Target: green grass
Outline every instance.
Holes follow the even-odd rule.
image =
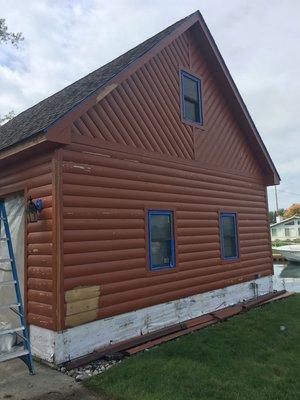
[[[272,247],[277,247],[287,245],[298,244],[300,243],[300,239],[288,240],[289,239],[285,240],[276,240],[272,241]]]
[[[285,300],[276,302],[235,317],[227,321],[169,342],[145,352],[129,357],[103,374],[91,378],[86,385],[108,399],[115,400],[254,400],[300,400],[300,294]],[[285,326],[287,330],[281,331],[279,326]]]

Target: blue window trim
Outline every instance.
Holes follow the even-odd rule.
[[[201,80],[193,75],[183,70],[180,71],[181,77],[181,101],[182,115],[182,119],[186,122],[196,124],[202,126],[203,126],[203,110],[202,91],[202,87]],[[183,82],[183,77],[186,77],[196,82],[197,84],[197,89],[198,93],[197,93],[199,109],[199,121],[194,121],[186,117],[185,106],[185,100]]]
[[[165,269],[170,269],[176,267],[175,250],[174,225],[174,216],[173,211],[165,210],[148,210],[148,246],[149,252],[148,252],[150,268],[153,271]],[[167,215],[171,217],[171,241],[170,239],[171,245],[171,260],[169,264],[167,265],[153,265],[152,262],[151,248],[152,242],[151,225],[150,220],[152,215]]]
[[[221,244],[221,258],[224,260],[235,260],[239,258],[239,245],[237,227],[237,213],[235,212],[221,212],[220,214],[220,218]],[[223,217],[233,217],[234,221],[234,232],[235,236],[236,252],[236,256],[232,257],[225,257],[224,239],[223,222]]]

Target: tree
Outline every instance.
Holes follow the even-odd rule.
[[[300,215],[300,204],[298,203],[294,203],[296,204],[293,204],[285,210],[284,214],[284,218],[289,218],[293,216],[294,215]]]
[[[269,219],[269,223],[271,224],[276,222],[276,217],[279,216],[283,216],[285,212],[285,209],[282,208],[277,211],[269,211],[268,217]]]
[[[4,124],[10,120],[15,117],[15,112],[12,110],[7,113],[7,114],[2,117],[0,115],[0,125]]]
[[[276,212],[274,211],[269,211],[269,223],[272,224],[276,222]]]
[[[24,40],[24,38],[21,32],[14,33],[12,32],[8,32],[8,28],[6,24],[6,22],[4,18],[0,18],[0,43],[5,43],[10,42],[13,46],[18,47],[19,43]]]
[[[0,18],[0,44],[10,42],[13,46],[17,48],[20,42],[24,40],[24,38],[21,32],[13,33],[14,32],[9,32],[4,18]],[[5,115],[1,117],[1,114],[0,117],[0,125],[1,125],[7,122],[11,119],[14,118],[15,114],[13,110],[11,110]]]

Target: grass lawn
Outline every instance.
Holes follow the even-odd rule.
[[[96,376],[87,381],[86,385],[106,398],[113,400],[222,400],[287,400],[300,399],[300,294],[285,300],[276,302],[235,317],[224,323],[220,323],[128,358],[101,375]],[[280,326],[285,326],[286,330],[281,331]]]

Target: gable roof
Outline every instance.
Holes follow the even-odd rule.
[[[271,224],[270,225],[271,228],[275,226],[277,226],[281,224],[283,224],[290,221],[294,219],[300,220],[300,216],[299,216],[295,214],[294,216],[293,214],[293,216],[281,221]]]
[[[79,80],[21,113],[0,128],[0,152],[17,144],[32,138],[41,133],[46,133],[50,127],[56,123],[91,96],[122,74],[128,68],[134,68],[135,64],[141,60],[154,49],[158,47],[166,40],[174,39],[180,34],[195,25],[199,38],[199,42],[207,51],[216,71],[229,95],[228,99],[238,114],[241,125],[246,134],[246,139],[253,148],[263,168],[267,184],[279,184],[280,177],[247,109],[212,36],[200,12],[196,12],[180,20],[154,36],[105,65]]]
[[[174,31],[183,21],[190,17],[184,18],[120,56],[84,77],[19,114],[17,116],[0,127],[0,151],[44,131],[58,119],[67,113],[104,85],[131,63],[139,58],[164,38]]]

